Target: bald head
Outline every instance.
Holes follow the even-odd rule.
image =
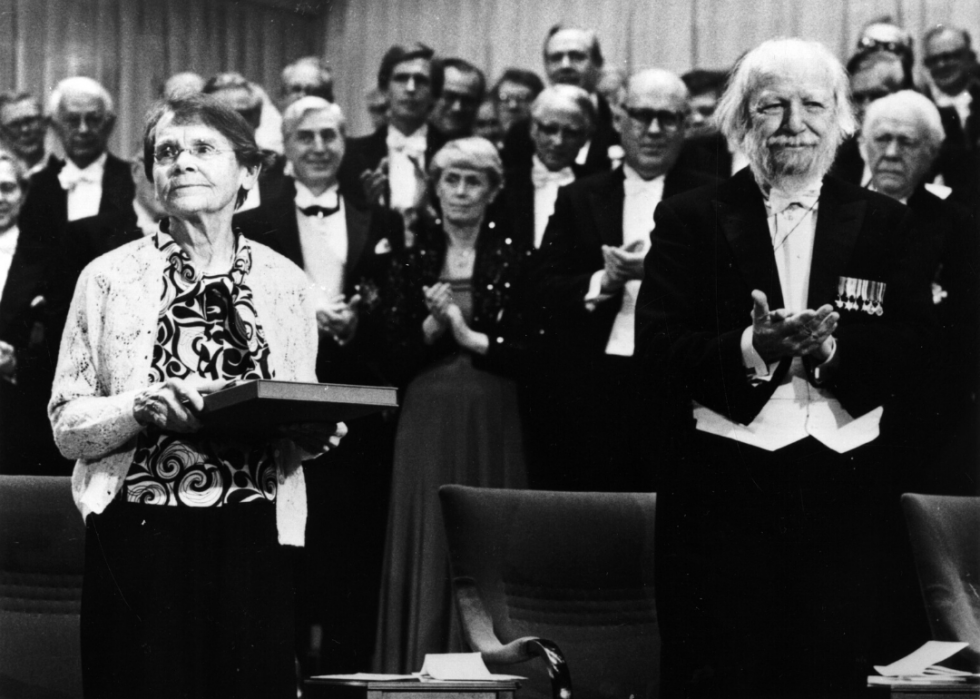
[[[618,126],[625,155],[624,162],[644,179],[649,180],[666,174],[674,165],[682,149],[685,133],[685,123],[689,109],[689,96],[687,87],[678,75],[666,70],[654,68],[642,71],[629,77],[622,106],[623,116]]]

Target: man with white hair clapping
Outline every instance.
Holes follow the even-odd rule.
[[[941,359],[922,372],[921,391],[909,400],[909,410],[901,412],[906,434],[926,433],[927,438],[914,444],[922,450],[918,462],[930,465],[906,486],[909,491],[964,495],[974,494],[980,461],[976,437],[978,385],[980,381],[980,328],[977,323],[980,316],[980,256],[978,223],[974,211],[955,202],[948,187],[927,183],[943,145],[944,129],[939,110],[927,97],[909,90],[894,93],[869,105],[859,144],[872,175],[870,187],[906,204],[911,209],[915,242],[931,276],[934,302],[942,328]]]
[[[862,692],[873,661],[888,661],[908,652],[900,626],[913,609],[894,608],[883,591],[915,580],[899,559],[901,528],[898,498],[888,483],[896,456],[879,435],[906,377],[917,369],[932,326],[927,275],[909,254],[909,210],[884,196],[825,176],[841,141],[854,130],[846,72],[822,44],[785,38],[762,44],[740,59],[717,113],[722,132],[748,156],[750,166],[722,184],[683,194],[660,203],[637,305],[637,355],[654,382],[665,377],[676,409],[675,454],[658,495],[658,601],[663,640],[663,696],[853,696]]]

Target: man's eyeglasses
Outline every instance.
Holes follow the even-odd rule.
[[[9,131],[30,130],[36,129],[41,124],[42,120],[40,116],[29,116],[12,120],[3,124],[2,126]]]
[[[958,61],[964,58],[967,49],[957,49],[957,50],[930,55],[923,58],[923,64],[930,68],[943,63]]]
[[[192,144],[186,148],[170,144],[161,145],[154,149],[153,156],[154,160],[157,164],[166,165],[171,165],[178,159],[181,153],[186,152],[197,160],[205,161],[213,159],[223,154],[233,152],[233,150],[225,150],[219,149],[210,144],[204,143]]]
[[[547,136],[552,137],[560,135],[564,138],[574,139],[586,136],[586,130],[581,128],[550,122],[544,122],[534,119],[533,123],[537,130]]]
[[[862,37],[858,43],[858,48],[867,50],[876,49],[880,49],[892,53],[901,54],[906,52],[910,49],[907,45],[899,41],[885,41],[868,37]]]
[[[665,131],[675,131],[681,127],[685,119],[685,113],[666,110],[660,110],[626,107],[623,108],[628,117],[638,125],[648,129],[654,120],[656,120],[660,128]]]

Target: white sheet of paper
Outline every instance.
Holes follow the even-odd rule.
[[[351,674],[318,675],[311,678],[312,679],[354,680],[355,681],[404,681],[417,679],[414,675],[406,674],[356,673]]]
[[[421,676],[439,680],[485,680],[489,681],[495,679],[483,662],[481,653],[469,653],[427,654],[421,671]]]
[[[969,645],[964,642],[953,642],[929,641],[914,652],[895,662],[885,666],[874,666],[875,670],[884,676],[921,675],[927,667],[943,661]]]

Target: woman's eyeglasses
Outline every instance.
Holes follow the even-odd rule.
[[[179,157],[181,153],[186,152],[194,158],[198,160],[205,161],[213,159],[226,153],[235,152],[232,150],[223,150],[207,143],[196,143],[185,148],[171,144],[164,144],[154,149],[153,156],[155,163],[163,165],[169,165],[174,163]]]

